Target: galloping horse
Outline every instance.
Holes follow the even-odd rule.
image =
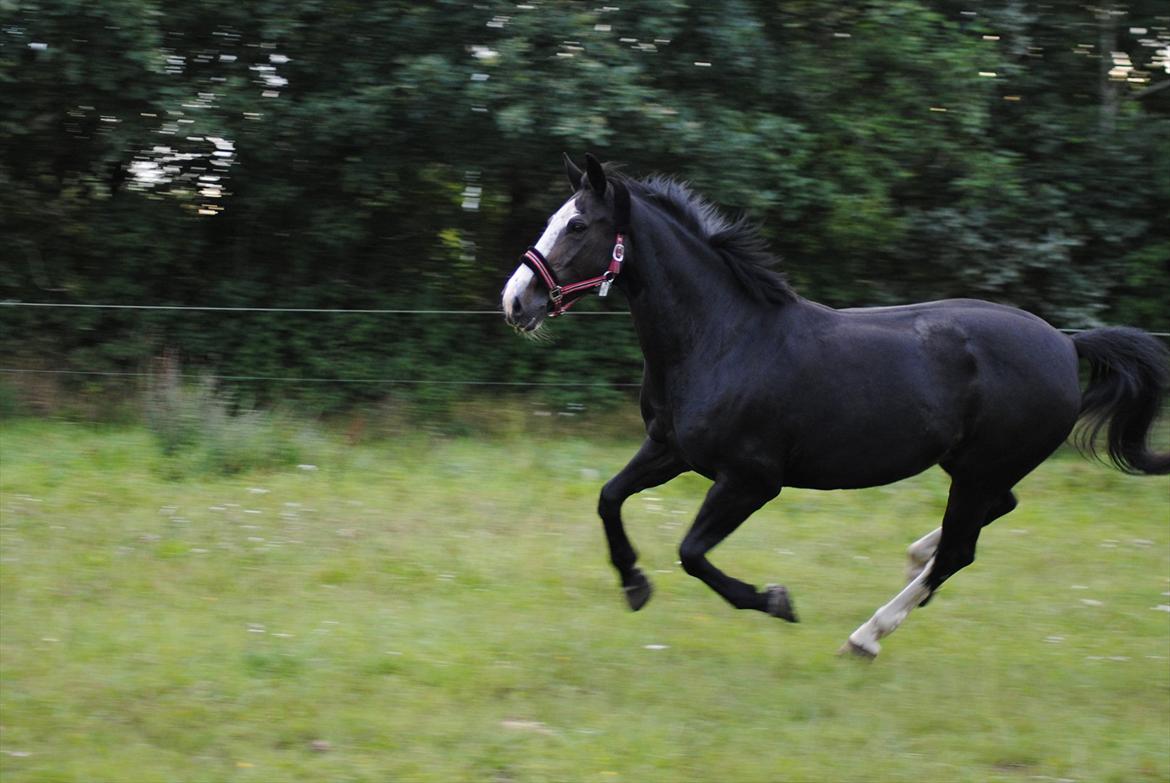
[[[772,258],[754,229],[743,221],[729,221],[685,186],[667,177],[636,180],[603,166],[590,154],[583,173],[566,155],[564,167],[574,194],[555,214],[505,286],[502,303],[507,322],[529,333],[595,288],[604,296],[613,284],[625,293],[645,361],[640,401],[647,437],[633,459],[601,489],[599,510],[613,562],[632,610],[642,609],[652,593],[623,527],[620,510],[627,497],[692,470],[714,481],[680,548],[681,565],[738,609],[754,609],[796,623],[793,601],[784,586],[756,587],[725,574],[708,561],[707,553],[786,486],[820,489],[862,488],[895,482],[938,464],[952,477],[942,525],[910,546],[909,584],[848,637],[843,650],[872,658],[913,607],[925,604],[944,581],[974,560],[979,531],[1017,506],[1012,488],[1067,439],[1079,418],[1087,417],[1087,450],[1105,429],[1108,457],[1128,473],[1170,473],[1170,454],[1153,454],[1145,442],[1170,381],[1170,353],[1153,337],[1135,328],[1097,328],[1068,337],[1039,318],[1015,308],[967,298],[890,307],[835,310],[800,297],[770,268]],[[1077,359],[1087,360],[1091,379],[1081,392]]]

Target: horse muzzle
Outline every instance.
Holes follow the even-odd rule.
[[[505,320],[509,325],[518,331],[527,333],[532,332],[539,328],[544,321],[548,314],[548,297],[537,291],[527,289],[520,294],[509,296],[506,291],[502,303]]]

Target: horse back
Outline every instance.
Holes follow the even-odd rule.
[[[1069,434],[1079,406],[1076,353],[1071,341],[1041,319],[1017,309],[976,300],[947,300],[897,307],[833,310],[812,305],[803,313],[789,313],[779,350],[764,349],[759,361],[771,363],[767,389],[761,389],[759,400],[747,417],[755,423],[749,428],[782,452],[786,485],[824,488],[871,486],[895,481],[978,448],[983,456],[1019,447],[1021,438],[1036,437],[1052,449]],[[742,388],[734,399],[745,400]]]

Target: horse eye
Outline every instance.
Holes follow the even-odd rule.
[[[574,233],[579,233],[585,231],[587,227],[584,222],[576,219],[573,219],[568,226],[569,230]]]

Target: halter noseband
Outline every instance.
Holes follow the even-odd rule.
[[[610,180],[614,193],[614,216],[616,236],[608,269],[601,275],[569,284],[560,284],[544,256],[535,247],[531,247],[522,255],[521,262],[536,274],[548,289],[549,297],[548,317],[555,317],[563,314],[590,290],[597,288],[599,297],[607,296],[612,283],[621,271],[625,256],[625,238],[629,230],[630,200],[627,188],[617,180]]]

